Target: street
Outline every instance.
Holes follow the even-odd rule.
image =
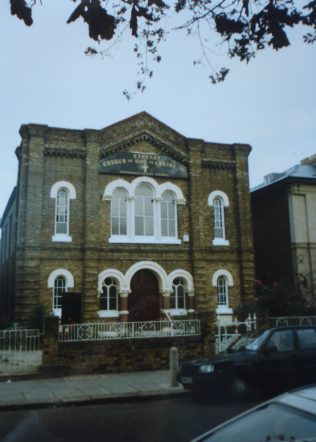
[[[154,401],[139,401],[135,402],[71,407],[62,407],[34,410],[0,412],[0,442],[29,442],[40,441],[45,442],[86,441],[145,442],[183,442],[188,441],[207,430],[255,405],[261,400],[231,403],[230,401],[210,402],[200,401],[192,397],[172,399],[162,399]]]

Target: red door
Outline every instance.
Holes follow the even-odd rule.
[[[159,319],[160,315],[159,290],[159,285],[156,276],[151,271],[144,269],[136,272],[131,281],[131,292],[129,295],[128,299],[129,321],[150,321]]]

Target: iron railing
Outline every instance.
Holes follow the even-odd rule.
[[[25,329],[13,328],[15,329],[0,330],[0,374],[8,374],[24,372],[34,372],[42,365],[42,355],[40,339],[40,330],[36,329]]]
[[[155,338],[190,336],[195,336],[200,335],[200,320],[172,320],[172,322],[168,321],[125,322],[107,323],[89,323],[62,325],[59,328],[59,340],[65,342],[83,341],[106,340],[134,339]]]
[[[0,330],[0,351],[38,351],[40,348],[40,330],[36,329],[22,329],[14,328],[16,329]]]
[[[274,327],[288,326],[303,325],[316,325],[316,316],[281,316],[279,317],[272,317],[270,318],[271,326]]]

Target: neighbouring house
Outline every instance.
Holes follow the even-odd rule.
[[[255,256],[257,278],[265,284],[276,284],[283,283],[288,291],[295,297],[303,299],[307,307],[316,308],[316,155],[314,155],[282,173],[272,173],[266,176],[263,183],[251,190]]]
[[[255,278],[248,176],[248,157],[251,147],[244,144],[221,144],[185,137],[143,111],[138,114],[100,130],[74,130],[35,124],[22,125],[20,132],[22,140],[16,151],[19,166],[17,183],[2,217],[0,302],[1,322],[10,320],[29,327],[35,310],[41,305],[47,314],[59,318],[60,327],[75,323],[82,324],[81,333],[86,337],[89,324],[146,324],[155,328],[160,321],[176,321],[186,337],[179,347],[190,348],[191,356],[210,348],[214,335],[214,323],[218,314],[231,319],[242,302],[253,298]],[[150,350],[160,348],[169,346],[175,341],[164,343],[162,333],[157,341],[140,339],[137,348]],[[109,328],[97,335],[110,336]],[[115,346],[111,340],[113,358]],[[120,356],[124,350],[120,342]],[[127,344],[126,352],[132,353]]]

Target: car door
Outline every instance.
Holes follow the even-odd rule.
[[[302,383],[316,382],[316,327],[305,327],[303,328],[298,328],[296,332],[298,343],[297,365],[298,375],[299,378],[302,379]]]
[[[297,349],[295,343],[293,329],[281,329],[280,330],[276,330],[270,335],[261,352],[260,365],[258,372],[258,381],[261,386],[271,387],[288,386],[295,385],[295,381],[297,373]]]

